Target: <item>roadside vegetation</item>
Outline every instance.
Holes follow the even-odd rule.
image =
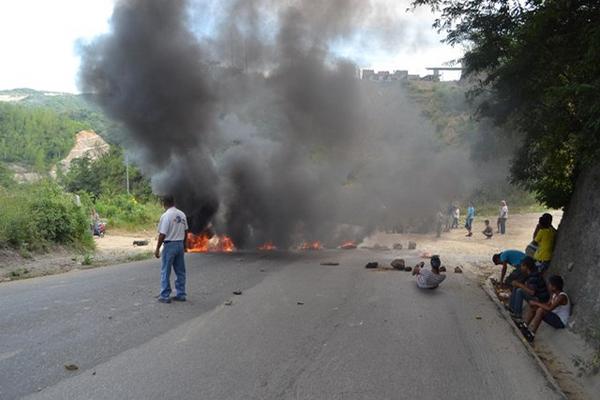
[[[118,145],[119,128],[83,97],[68,94],[47,96],[40,92],[24,89],[5,91],[1,94],[26,98],[17,102],[0,102],[0,248],[14,249],[26,258],[32,253],[46,252],[56,245],[69,247],[83,254],[88,254],[94,247],[91,231],[91,213],[95,209],[102,220],[107,221],[107,230],[138,231],[153,227],[161,212],[157,199],[152,193],[149,182],[134,165],[126,166],[122,148]],[[67,172],[57,168],[55,177],[51,177],[50,170],[68,154],[75,143],[75,135],[78,131],[91,128],[98,129],[111,145],[109,152],[97,159],[83,158],[74,160]],[[12,164],[32,173],[37,177],[31,182],[19,183],[15,181]],[[129,176],[129,191],[127,185],[127,171]]]

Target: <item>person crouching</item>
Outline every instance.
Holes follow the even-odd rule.
[[[416,266],[413,270],[412,274],[416,277],[417,286],[422,289],[435,289],[445,280],[446,276],[440,273],[441,260],[440,260],[439,256],[435,255],[431,257],[430,265],[431,263],[431,269],[426,269],[422,262],[420,266]]]

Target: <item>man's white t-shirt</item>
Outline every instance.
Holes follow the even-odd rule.
[[[417,287],[425,289],[429,289],[437,287],[446,277],[445,275],[433,273],[430,269],[423,269],[425,268],[419,270],[419,274],[417,276]]]
[[[174,207],[171,207],[165,211],[160,218],[158,226],[158,232],[165,235],[165,241],[181,241],[185,239],[185,232],[188,228],[186,215],[180,210]]]

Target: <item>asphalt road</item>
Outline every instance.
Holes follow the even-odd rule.
[[[9,283],[0,285],[0,399],[221,399],[545,399],[559,398],[481,289],[464,275],[451,273],[437,291],[418,291],[409,272],[364,270],[366,260],[389,261],[390,254],[357,250],[310,252],[302,254],[187,254],[189,302],[164,304],[156,303],[159,266],[154,260]],[[321,260],[340,261],[340,266],[321,266]],[[64,364],[78,364],[78,371],[66,371]],[[241,296],[231,295],[236,288],[244,291]],[[228,298],[234,301],[230,307],[223,304]]]

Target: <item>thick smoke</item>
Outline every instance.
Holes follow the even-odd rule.
[[[145,173],[152,176],[155,193],[174,193],[179,206],[191,216],[196,233],[212,222],[218,230],[231,236],[238,247],[253,247],[268,240],[284,248],[306,240],[319,240],[329,245],[338,245],[344,240],[359,239],[376,228],[396,226],[414,227],[466,190],[462,176],[470,174],[472,166],[457,150],[440,148],[432,127],[419,116],[419,112],[400,84],[380,85],[359,80],[356,65],[335,55],[334,47],[345,39],[354,40],[361,31],[371,34],[378,21],[387,27],[394,25],[379,3],[365,0],[299,1],[252,0],[208,1],[120,0],[116,5],[111,22],[112,31],[84,48],[81,72],[81,90],[95,93],[101,105],[111,117],[123,123],[130,133],[130,151],[135,153]],[[385,29],[387,42],[391,31],[402,33],[402,29]],[[215,10],[214,15],[203,15],[202,10]],[[212,29],[197,28],[210,22]],[[401,35],[394,43],[402,43]]]

